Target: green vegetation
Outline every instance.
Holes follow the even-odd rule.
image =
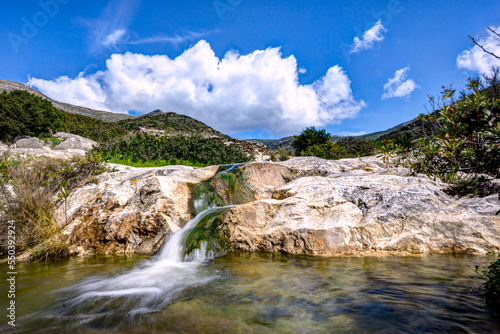
[[[322,147],[323,145],[327,145],[330,141],[330,134],[323,129],[318,131],[315,127],[307,127],[299,136],[294,136],[294,140],[291,145],[295,151],[295,155],[308,155],[304,153],[310,148],[314,146],[318,147]]]
[[[0,140],[9,142],[13,140],[18,136],[23,135],[38,137],[50,137],[50,135],[58,131],[64,131],[100,142],[107,142],[111,140],[116,140],[128,134],[127,130],[119,126],[89,117],[60,111],[55,108],[50,101],[25,91],[16,90],[9,93],[4,92],[0,94]],[[57,139],[50,138],[53,142]]]
[[[74,134],[93,140],[100,143],[118,140],[128,134],[128,131],[123,128],[112,123],[106,122],[86,116],[75,114],[65,113],[66,117],[65,124],[68,132]]]
[[[314,156],[326,159],[335,159],[350,158],[370,155],[377,152],[377,147],[373,141],[354,137],[341,137],[334,143],[331,139],[331,135],[324,130],[316,130],[313,126],[304,130],[299,136],[295,136],[292,146],[294,148],[297,155],[308,156]]]
[[[119,121],[117,124],[125,129],[133,132],[138,131],[140,127],[150,129],[165,131],[167,135],[196,135],[204,137],[216,136],[222,138],[227,138],[229,137],[215,130],[201,122],[184,115],[180,115],[173,112],[168,112],[166,113],[159,110],[136,118]]]
[[[486,291],[487,301],[491,304],[496,307],[500,307],[500,258],[490,264],[486,270],[480,270],[476,264],[475,271],[481,279],[485,280],[484,286]]]
[[[175,136],[171,137],[157,137],[150,135],[135,135],[115,143],[105,143],[94,149],[94,152],[101,154],[106,161],[125,162],[136,164],[139,163],[155,164],[159,162],[163,163],[174,164],[181,162],[197,166],[205,165],[215,165],[250,161],[254,157],[248,156],[242,152],[234,145],[226,145],[222,142],[217,140],[198,137]]]
[[[67,256],[68,252],[64,237],[61,233],[62,226],[58,225],[55,218],[55,210],[59,203],[64,203],[67,210],[66,202],[72,191],[78,187],[92,181],[95,176],[107,170],[101,159],[95,155],[83,158],[68,160],[44,159],[31,159],[19,160],[4,156],[0,161],[0,211],[5,211],[5,216],[0,218],[0,256],[5,256],[7,248],[7,237],[8,221],[12,219],[16,222],[16,248],[18,253],[33,248],[32,260],[46,259]],[[10,192],[4,187],[7,182],[12,186]]]
[[[227,239],[223,231],[219,226],[220,223],[218,219],[228,208],[220,208],[208,214],[200,220],[196,227],[195,227],[189,231],[184,242],[184,257],[188,257],[194,250],[199,249],[202,245],[202,243],[206,243],[206,250],[214,253],[215,256],[221,256],[234,249],[231,244]]]
[[[52,132],[62,131],[66,130],[65,121],[65,115],[54,107],[51,102],[42,98],[29,93],[25,91],[13,91],[9,93],[3,92],[0,95],[0,140],[5,141],[11,141],[20,135],[39,136],[48,136]]]
[[[480,196],[484,196],[499,192],[500,188],[490,181],[500,176],[500,100],[497,94],[493,94],[490,88],[492,82],[497,82],[496,78],[486,78],[486,80],[474,79],[469,79],[466,90],[461,92],[459,100],[455,100],[455,89],[445,88],[439,101],[429,98],[434,110],[429,115],[419,117],[424,129],[424,137],[414,142],[403,137],[382,141],[381,148],[385,160],[393,159],[397,163],[404,165],[416,173],[423,173],[429,176],[438,178],[453,185],[447,190],[451,194],[464,195],[470,193]]]

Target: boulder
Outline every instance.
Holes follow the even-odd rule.
[[[1,156],[9,150],[9,146],[0,142],[0,156]]]
[[[14,156],[21,157],[39,158],[62,159],[71,159],[79,157],[85,156],[86,151],[74,149],[60,150],[61,151],[52,150],[47,147],[42,148],[44,149],[17,148],[11,148],[9,152]]]
[[[103,174],[98,177],[97,183],[80,188],[73,192],[68,199],[68,209],[65,213],[63,204],[56,210],[59,224],[64,225],[69,222],[62,232],[68,237],[71,252],[75,254],[91,254],[128,253],[153,254],[158,251],[168,234],[178,230],[193,217],[192,198],[191,194],[193,186],[213,176],[217,172],[218,166],[199,168],[181,166],[171,166],[159,168],[137,168],[113,165],[118,171]]]
[[[57,145],[53,150],[66,150],[71,149],[76,150],[89,151],[98,144],[94,141],[77,135],[59,132],[54,135],[54,137],[64,140],[64,141]]]
[[[76,254],[103,253],[131,253],[154,254],[170,234],[178,230],[194,216],[193,194],[198,194],[200,201],[211,196],[199,190],[213,192],[220,202],[234,205],[214,221],[217,232],[233,249],[247,251],[285,252],[295,254],[323,255],[362,254],[487,253],[500,251],[500,216],[496,215],[500,206],[498,195],[481,198],[455,198],[444,193],[445,184],[422,175],[412,176],[406,168],[387,168],[378,157],[371,157],[331,161],[303,156],[280,163],[266,162],[244,164],[217,174],[218,166],[199,168],[180,166],[170,166],[158,168],[137,168],[113,165],[117,171],[101,174],[93,183],[75,190],[68,199],[68,212],[61,203],[57,211],[58,222],[63,226],[72,252]]]
[[[14,145],[15,143],[15,148],[28,149],[43,149],[44,147],[44,142],[38,138],[26,136],[20,136],[15,140]]]
[[[220,227],[237,250],[283,252],[298,254],[329,255],[390,252],[399,253],[477,253],[500,252],[500,217],[495,215],[499,207],[498,195],[482,198],[457,199],[449,196],[442,191],[444,184],[432,181],[424,175],[409,176],[406,169],[386,169],[375,159],[348,159],[336,161],[322,161],[315,158],[289,160],[284,166],[305,171],[320,170],[325,176],[301,177],[275,189],[271,199],[258,200],[231,208],[219,217]]]

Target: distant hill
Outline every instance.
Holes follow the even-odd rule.
[[[248,141],[250,141],[264,144],[264,145],[268,146],[269,149],[273,150],[277,150],[281,149],[289,151],[293,151],[293,149],[291,145],[294,140],[294,136],[288,136],[290,137],[286,137],[279,139],[275,140],[261,139],[252,139]],[[333,143],[344,137],[334,135],[329,138],[331,139]]]
[[[355,138],[376,141],[376,140],[391,139],[401,136],[406,136],[411,139],[415,139],[423,135],[422,122],[415,118],[415,119],[402,123],[387,130],[372,133],[359,136],[352,136]],[[265,144],[269,149],[274,150],[282,149],[290,151],[294,151],[291,145],[294,139],[293,135],[279,139],[274,140],[266,139],[251,139],[250,141]],[[334,143],[346,137],[342,136],[332,135],[330,138]]]
[[[114,123],[109,126],[114,133],[122,135],[128,131],[135,132],[141,129],[146,130],[142,132],[163,133],[170,135],[192,135],[196,134],[205,137],[216,137],[229,139],[230,137],[188,116],[177,114],[173,112],[164,112],[160,110],[156,110],[148,114],[132,116],[131,115],[114,113],[106,111],[97,110],[56,101],[51,99],[37,90],[20,83],[4,80],[0,80],[0,92],[5,91],[10,92],[14,90],[26,91],[47,100],[51,101],[55,108],[67,113],[79,115],[85,117],[72,117],[72,130],[78,130],[80,136],[92,132],[92,137],[96,137],[100,129],[104,129],[106,123],[100,123],[100,122]],[[88,128],[82,128],[82,123],[88,123]],[[92,122],[87,117],[89,117],[99,122]],[[125,130],[119,131],[116,126]],[[107,134],[102,138],[108,138]]]
[[[6,80],[0,80],[0,92],[5,91],[9,92],[14,90],[18,90],[27,91],[35,95],[43,98],[52,102],[55,108],[69,113],[78,114],[91,117],[100,120],[108,122],[115,122],[126,119],[130,119],[136,117],[126,114],[119,114],[106,111],[95,110],[84,107],[69,104],[56,101],[51,99],[43,94],[37,90],[29,87],[25,85],[19,83]]]
[[[134,132],[140,131],[152,134],[177,135],[198,135],[204,137],[216,137],[229,139],[230,137],[218,131],[195,119],[188,116],[177,114],[173,112],[164,112],[161,110],[155,110],[153,112],[130,119],[119,121],[117,124],[127,130]]]
[[[103,137],[110,138],[116,135],[120,136],[125,133],[115,126],[131,132],[140,132],[161,135],[199,135],[203,137],[216,137],[224,139],[232,138],[191,117],[161,110],[156,110],[148,114],[135,116],[124,114],[119,114],[106,111],[95,110],[88,108],[55,101],[36,90],[20,83],[0,79],[0,91],[24,90],[48,100],[58,109],[67,113],[89,117],[102,122],[114,123],[110,132]],[[415,119],[386,130],[355,137],[356,138],[371,140],[391,139],[404,134],[410,138],[416,138],[422,133],[421,121]],[[75,124],[74,128],[79,130],[81,135],[92,133],[92,137],[96,137],[101,130],[105,128],[106,123],[84,121],[86,118],[78,118],[74,120]],[[254,139],[246,141],[265,145],[272,150],[282,149],[292,151],[291,143],[294,139],[293,135],[276,140],[270,139]],[[331,136],[331,140],[335,142],[344,137],[340,136]],[[89,127],[78,128],[82,123],[87,123]]]
[[[95,110],[88,108],[55,101],[35,89],[19,83],[5,80],[0,80],[0,92],[5,91],[10,92],[16,90],[25,91],[52,102],[53,106],[67,115],[66,124],[68,131],[98,141],[106,141],[121,137],[129,133],[137,132],[158,135],[188,135],[186,136],[198,135],[207,138],[216,137],[222,140],[229,140],[237,145],[246,152],[255,151],[259,151],[266,152],[267,147],[245,141],[241,141],[230,137],[191,117],[171,112],[164,112],[161,110],[156,110],[150,113],[143,115],[133,115],[119,114],[106,111]]]

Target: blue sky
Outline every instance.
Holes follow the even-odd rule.
[[[102,1],[42,0],[10,2],[0,13],[0,78],[25,83],[31,75],[34,87],[57,100],[115,112],[147,112],[159,108],[192,116],[219,130],[240,138],[277,138],[298,133],[307,126],[325,128],[333,134],[358,134],[384,130],[424,113],[427,95],[438,95],[442,85],[464,86],[467,77],[485,72],[498,61],[479,52],[467,36],[471,35],[498,52],[500,48],[485,27],[500,27],[500,1],[411,1],[407,0],[371,1],[261,1],[239,0],[195,1]]]

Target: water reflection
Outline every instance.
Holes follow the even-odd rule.
[[[137,265],[137,258],[103,258],[81,262],[74,259],[62,264],[38,265],[25,265],[19,272],[18,298],[19,314],[25,315],[20,321],[18,331],[29,333],[36,331],[51,333],[77,330],[84,333],[147,333],[152,332],[187,333],[498,333],[500,329],[498,314],[486,307],[483,296],[470,289],[481,285],[470,268],[477,264],[483,266],[492,261],[493,257],[475,256],[381,257],[320,258],[266,254],[232,254],[212,261],[201,268],[202,274],[218,278],[203,285],[180,292],[176,300],[160,311],[132,318],[120,314],[120,307],[111,305],[107,311],[111,316],[106,320],[85,324],[79,323],[79,313],[65,314],[58,309],[63,301],[73,297],[71,289],[65,289],[63,294],[61,288],[84,282],[92,277],[118,276]]]

